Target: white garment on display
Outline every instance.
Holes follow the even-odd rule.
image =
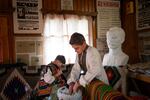
[[[121,91],[124,92],[122,93],[126,95],[126,69],[125,65],[127,65],[129,58],[129,56],[122,51],[122,43],[124,42],[125,38],[125,33],[123,29],[122,28],[114,27],[112,29],[111,27],[107,33],[106,38],[107,36],[107,43],[109,50],[109,52],[104,55],[103,62],[102,61],[103,66],[105,66],[116,67],[121,77],[115,84],[113,87],[114,89],[118,89],[121,85]],[[122,66],[124,67],[119,67]]]
[[[111,53],[108,53],[104,55],[103,62],[103,66],[115,66],[126,65],[128,61],[129,58],[126,54],[119,50],[117,51],[111,51],[110,49]],[[119,48],[118,47],[118,49],[119,49]],[[119,51],[121,52],[118,52]]]
[[[112,27],[114,28],[110,28],[110,29],[107,33],[107,43],[109,50],[109,52],[108,53],[104,55],[103,62],[103,66],[115,66],[126,65],[128,61],[129,58],[128,55],[125,54],[122,50],[121,46],[125,39],[125,33],[123,29],[116,27]]]

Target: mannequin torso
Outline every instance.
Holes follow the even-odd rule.
[[[109,53],[105,54],[103,60],[103,66],[115,66],[126,65],[128,61],[129,58],[128,55],[127,55],[120,49],[118,48],[114,50],[113,49],[109,49]],[[120,50],[117,50],[118,49]]]
[[[126,69],[125,65],[126,65],[129,59],[129,56],[125,54],[122,50],[121,46],[124,41],[125,37],[125,33],[123,29],[116,27],[112,28],[110,28],[110,29],[107,33],[107,43],[109,50],[109,52],[108,53],[104,55],[103,61],[102,63],[104,67],[107,74],[108,79],[111,86],[113,86],[114,89],[119,90],[125,95],[126,95],[126,71],[127,73]]]

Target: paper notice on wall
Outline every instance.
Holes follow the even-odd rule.
[[[34,53],[35,51],[35,41],[17,41],[16,44],[16,52],[19,53]]]
[[[42,33],[43,22],[42,21],[42,14],[40,10],[41,10],[42,6],[42,0],[13,0],[13,6],[15,9],[14,13],[13,14],[14,30],[15,35],[17,32],[17,34],[20,33],[18,34],[23,33],[29,33],[27,34],[34,33]]]
[[[104,54],[108,52],[108,48],[106,40],[106,38],[97,38],[96,42],[97,44],[96,43],[97,47],[97,48],[101,56],[102,59],[104,55],[106,55]]]
[[[137,30],[148,29],[150,28],[150,1],[148,0],[136,0],[136,26]]]
[[[118,1],[111,1],[101,0],[97,0],[97,9],[98,13],[97,20],[97,36],[98,36],[97,38],[105,37],[106,33],[109,29],[111,27],[117,26],[119,27],[121,26],[120,13],[120,2]]]
[[[20,63],[20,62],[25,63],[30,66],[35,66],[44,64],[43,63],[43,39],[40,37],[16,37],[15,41],[17,42],[15,42],[16,46],[16,61]]]
[[[73,0],[61,0],[61,10],[73,10]]]
[[[34,55],[30,57],[31,65],[34,66],[42,65],[43,61],[42,56],[36,56]]]
[[[96,40],[97,46],[98,51],[99,50],[103,50],[103,49],[107,50],[108,49],[106,41],[106,38],[99,38]]]
[[[24,63],[28,65],[30,65],[30,63],[29,59],[30,55],[28,54],[16,54],[16,61],[19,63]]]

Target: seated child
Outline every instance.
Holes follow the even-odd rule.
[[[50,95],[52,99],[56,99],[57,98],[56,95],[57,89],[68,84],[66,84],[67,81],[62,72],[62,69],[65,65],[65,61],[66,63],[65,57],[62,55],[58,55],[55,59],[55,60],[50,63],[47,65],[46,65],[44,69],[43,69],[41,74],[42,74],[41,80],[44,80],[46,83],[47,84],[51,87],[51,91],[49,95]]]
[[[66,61],[64,56],[60,55],[58,55],[55,59],[55,60],[51,62],[51,63],[46,66],[46,72],[43,76],[45,77],[43,77],[45,82],[51,84],[57,84],[59,86],[64,86],[66,84],[66,80],[67,81],[62,72],[62,66],[63,68]]]

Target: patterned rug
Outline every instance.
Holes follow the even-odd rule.
[[[25,99],[27,95],[27,91],[28,93],[31,89],[29,85],[21,75],[18,71],[17,69],[14,69],[10,76],[8,77],[4,86],[2,90],[1,95],[3,99],[4,100],[16,100]]]

